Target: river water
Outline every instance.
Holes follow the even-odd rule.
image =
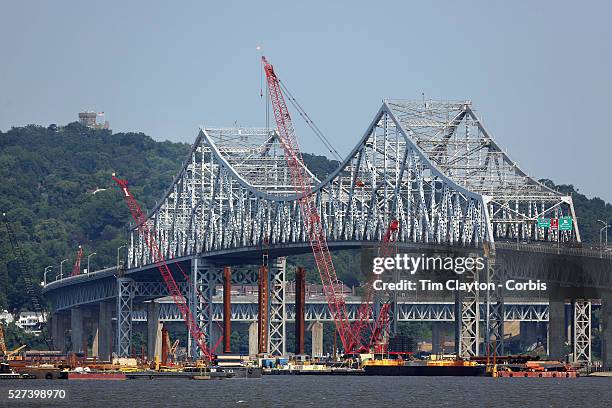
[[[612,378],[544,379],[503,379],[459,377],[379,377],[305,376],[266,376],[262,379],[197,381],[191,380],[57,381],[33,380],[2,381],[0,385],[0,407],[54,406],[115,408],[122,407],[292,407],[512,407],[612,407]],[[8,388],[27,389],[62,389],[66,391],[65,400],[7,400]]]

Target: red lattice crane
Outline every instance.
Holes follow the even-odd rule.
[[[81,272],[81,263],[83,252],[82,246],[79,245],[79,250],[78,248],[76,259],[70,276],[78,276]]]
[[[370,280],[366,285],[362,297],[362,301],[357,314],[357,318],[353,326],[353,331],[358,338],[363,338],[363,333],[370,321],[374,316],[374,308],[373,299],[374,297],[373,282],[375,275],[372,273]],[[399,229],[399,221],[395,219],[390,222],[378,251],[378,257],[389,257],[394,255],[394,247],[393,243],[396,241],[397,233]],[[379,322],[374,322],[370,327],[372,333],[372,337],[369,344],[371,345],[379,340],[374,339],[376,327],[381,325]],[[386,308],[381,308],[378,319],[385,319],[389,309],[388,304]]]
[[[389,315],[390,303],[384,303],[381,307],[379,315],[374,325],[368,348],[370,352],[377,353],[386,353],[388,346],[388,339],[385,335],[389,333]]]
[[[118,184],[122,191],[126,203],[135,222],[136,227],[143,238],[150,251],[152,257],[163,279],[174,302],[177,306],[190,332],[206,360],[211,361],[213,358],[213,354],[208,348],[205,335],[199,326],[187,304],[187,303],[166,263],[155,237],[155,232],[154,228],[148,225],[146,216],[143,212],[140,206],[128,190],[128,184],[127,180],[118,179],[113,173],[112,179]]]
[[[310,243],[324,289],[325,296],[332,315],[343,346],[346,352],[352,352],[361,347],[359,338],[353,333],[348,317],[345,301],[342,295],[341,285],[337,277],[321,220],[312,191],[310,176],[306,173],[291,117],[283,95],[280,81],[271,65],[263,55],[262,60],[266,77],[271,102],[281,142],[294,186]]]

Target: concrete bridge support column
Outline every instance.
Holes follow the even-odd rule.
[[[68,323],[68,317],[64,314],[58,313],[54,313],[51,320],[52,335],[53,349],[61,351],[66,351],[66,334]]]
[[[117,355],[120,357],[128,357],[131,355],[132,321],[132,303],[134,292],[134,281],[130,278],[117,278],[117,288],[118,292],[117,297]]]
[[[601,337],[602,343],[602,363],[605,368],[612,369],[612,294],[602,299],[601,317],[602,329]]]
[[[93,339],[92,337],[91,353],[91,357],[97,357],[99,353],[98,354],[99,344],[99,314],[93,310],[89,310],[90,318],[89,320],[91,328]]]
[[[444,322],[432,322],[432,354],[438,354],[442,352],[444,347],[445,337],[445,331],[448,325]]]
[[[323,323],[319,322],[314,322],[311,327],[311,331],[312,337],[311,335],[312,345],[312,357],[319,357],[323,356]]]
[[[71,352],[83,352],[84,330],[84,324],[83,309],[79,308],[71,308]]]
[[[154,301],[147,303],[147,357],[149,361],[153,361],[156,355],[161,356],[161,335],[162,325],[159,319],[159,311],[160,305]]]
[[[286,258],[275,258],[269,263],[270,273],[270,307],[269,330],[269,352],[273,355],[277,356],[286,354],[286,319],[285,296],[285,288],[286,284],[285,277]]]
[[[566,332],[565,311],[565,304],[564,300],[550,299],[549,302],[549,313],[548,336],[548,351],[549,357],[553,359],[564,360],[565,358],[565,342],[567,334]]]
[[[106,361],[110,361],[110,356],[112,340],[112,319],[113,303],[108,301],[99,303],[99,309],[97,319],[96,318],[97,325],[94,329],[94,343],[92,349],[92,354],[100,360]]]
[[[524,351],[529,348],[533,346],[538,340],[538,331],[537,333],[538,326],[538,322],[520,321],[520,343],[523,350]]]
[[[258,353],[258,323],[256,322],[251,322],[249,325],[249,356],[256,356]]]

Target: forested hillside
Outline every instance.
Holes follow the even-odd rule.
[[[91,259],[93,270],[115,264],[117,248],[125,243],[125,227],[131,219],[123,201],[109,177],[113,171],[130,181],[132,191],[146,208],[151,208],[170,184],[191,146],[185,143],[157,142],[142,133],[112,133],[107,130],[93,130],[76,123],[59,128],[29,125],[0,133],[0,210],[6,213],[23,247],[34,274],[42,281],[43,269],[49,265],[55,265],[54,274],[59,273],[59,260],[70,259],[64,265],[64,271],[70,271],[79,244],[83,246],[85,254],[97,252]],[[15,311],[29,308],[28,302],[4,228],[0,228],[0,308]],[[598,219],[612,220],[612,206],[597,198],[591,199],[575,192],[572,186],[559,185],[557,189],[573,194],[584,241],[598,241]],[[336,254],[340,279],[349,284],[358,284],[358,278],[352,271],[359,269],[350,253]],[[321,179],[336,168],[338,163],[321,156],[304,154],[304,159],[311,170]],[[308,275],[314,282],[317,278],[312,264]],[[308,257],[302,257],[299,262],[310,265]]]

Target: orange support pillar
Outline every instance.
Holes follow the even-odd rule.
[[[295,308],[296,312],[295,319],[295,354],[300,355],[305,354],[305,271],[303,267],[298,267],[296,271],[295,284]]]
[[[267,266],[261,266],[259,270],[258,289],[258,353],[268,353],[268,289],[269,283]]]
[[[224,331],[223,335],[224,345],[224,353],[231,353],[231,268],[227,265],[224,269],[224,278],[223,301],[223,315]]]

